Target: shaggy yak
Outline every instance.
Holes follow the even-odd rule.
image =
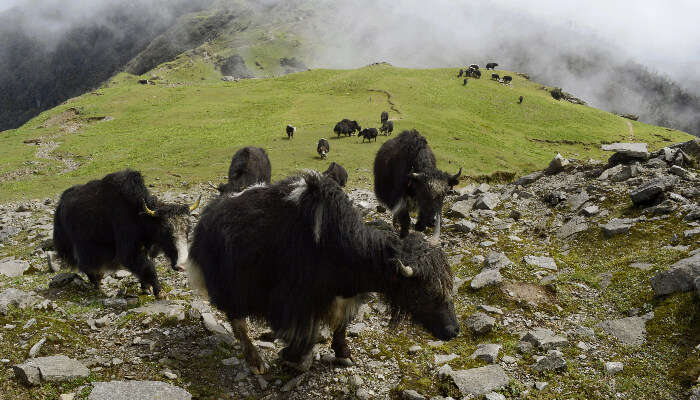
[[[352,121],[348,119],[343,119],[335,125],[334,129],[334,133],[336,133],[339,138],[341,134],[348,136],[352,136],[356,132],[360,133],[361,128],[357,121]]]
[[[492,69],[490,70],[495,70],[495,66],[496,67],[500,64],[496,63],[495,63],[491,62],[493,63],[487,63],[486,66],[486,70]]]
[[[451,175],[436,168],[436,159],[425,138],[417,130],[404,131],[396,137],[385,142],[378,151],[374,163],[374,188],[377,199],[391,209],[394,216],[394,222],[400,225],[400,234],[402,238],[408,234],[410,222],[410,212],[418,209],[418,220],[414,229],[422,232],[426,227],[435,224],[434,237],[430,240],[435,244],[439,239],[442,207],[445,197],[459,181],[461,170],[455,175]]]
[[[348,174],[346,170],[342,165],[332,162],[327,170],[323,172],[323,175],[331,178],[337,182],[340,187],[345,187],[348,178]]]
[[[322,138],[318,141],[317,146],[317,152],[322,160],[326,158],[329,151],[330,151],[330,147],[328,142],[326,138]]]
[[[252,185],[260,183],[270,183],[271,177],[271,166],[270,161],[264,149],[250,146],[239,149],[234,155],[231,162],[228,174],[228,183],[224,184],[220,184],[217,188],[221,194],[239,192]]]
[[[192,206],[162,203],[149,193],[139,172],[130,169],[109,174],[100,180],[94,180],[82,185],[76,185],[63,192],[57,205],[54,217],[53,239],[58,257],[87,275],[91,283],[98,289],[104,273],[116,270],[123,266],[138,278],[144,291],[151,289],[157,298],[161,298],[161,286],[157,278],[155,265],[149,256],[154,258],[161,250],[169,259],[174,270],[183,270],[188,255],[187,241],[190,228],[189,215],[199,205],[199,200]]]
[[[383,123],[380,129],[380,132],[386,135],[388,135],[390,136],[393,132],[394,127],[393,122],[394,121],[386,121],[388,122]]]
[[[235,335],[242,345],[246,363],[254,374],[265,373],[263,361],[247,333],[246,316],[267,321],[275,336],[288,345],[280,352],[282,360],[306,371],[312,363],[312,351],[322,324],[327,324],[333,331],[332,347],[339,362],[350,364],[351,354],[346,339],[346,328],[355,315],[363,297],[369,292],[382,293],[390,305],[394,324],[407,316],[441,340],[450,340],[460,332],[452,297],[453,276],[444,253],[415,232],[401,240],[395,233],[365,225],[349,199],[335,181],[314,171],[306,171],[268,186],[254,186],[234,196],[219,197],[207,206],[195,228],[188,266],[191,285],[207,295],[213,304],[227,315]]]
[[[293,126],[288,124],[286,127],[286,131],[288,138],[289,139],[293,138],[295,131],[296,133],[296,128]]]
[[[505,84],[509,84],[512,80],[513,79],[512,76],[506,76],[508,75],[504,76],[503,77],[503,83]]]
[[[363,137],[362,142],[364,143],[366,139],[369,143],[373,138],[376,141],[378,134],[378,132],[376,128],[364,128],[358,135],[358,137]]]

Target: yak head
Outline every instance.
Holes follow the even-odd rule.
[[[357,131],[358,133],[362,130],[361,126],[356,122],[358,121],[352,120],[350,126],[353,131]]]
[[[161,250],[171,262],[171,267],[175,270],[183,270],[188,256],[188,237],[191,227],[189,217],[191,212],[195,210],[199,205],[201,197],[192,206],[173,204],[158,204],[155,209],[151,209],[144,203],[143,205],[144,213],[150,220],[153,227],[151,240],[153,244],[150,255],[154,256]]]
[[[435,169],[431,171],[423,172],[411,172],[409,175],[409,187],[412,188],[419,212],[418,218],[415,229],[422,232],[426,227],[434,225],[436,220],[440,215],[446,195],[450,193],[453,187],[459,183],[459,177],[462,171],[461,167],[459,171],[456,175],[450,175],[442,171]]]
[[[396,270],[394,284],[387,294],[389,302],[392,308],[392,322],[394,326],[406,316],[429,331],[432,335],[441,340],[450,340],[459,334],[459,326],[452,297],[453,283],[453,276],[446,257],[440,248],[430,245],[420,234],[412,233],[402,240],[401,249],[396,258],[390,260]]]

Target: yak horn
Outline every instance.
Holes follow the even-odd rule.
[[[202,195],[200,195],[196,202],[192,205],[190,206],[189,211],[191,212],[195,210],[199,206]]]
[[[154,217],[155,217],[156,214],[155,211],[152,210],[148,208],[145,201],[144,200],[143,205],[144,210],[149,216]]]
[[[457,174],[452,177],[452,178],[456,180],[457,179],[458,179],[461,174],[462,170],[461,166]]]
[[[399,269],[402,275],[405,277],[409,278],[413,276],[414,272],[412,268],[410,267],[405,266],[401,261],[402,260],[398,260],[399,265]]]

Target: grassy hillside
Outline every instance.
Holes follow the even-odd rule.
[[[554,100],[540,85],[514,75],[513,85],[505,86],[488,79],[471,80],[465,88],[453,69],[409,70],[382,65],[353,70],[315,70],[269,79],[222,82],[220,74],[203,55],[187,54],[143,76],[159,75],[155,85],[139,85],[136,75],[120,74],[96,91],[71,100],[32,119],[20,129],[0,132],[0,201],[54,194],[69,186],[127,167],[143,170],[148,181],[164,187],[223,180],[236,147],[253,144],[267,149],[273,164],[273,180],[302,168],[325,169],[332,160],[348,168],[351,186],[371,186],[372,161],[377,149],[388,138],[380,137],[376,143],[362,144],[356,137],[335,139],[331,128],[342,118],[357,119],[362,126],[379,126],[379,112],[390,109],[385,91],[389,93],[398,112],[389,112],[397,131],[415,128],[425,135],[437,155],[439,168],[455,172],[460,166],[470,176],[488,175],[498,171],[522,173],[544,167],[557,152],[578,159],[606,157],[600,150],[600,143],[629,140],[648,142],[653,149],[691,138],[687,134],[641,123],[628,121],[600,110]],[[332,138],[328,161],[318,159],[314,147],[320,137]],[[287,140],[283,129],[288,122],[299,128],[293,140]],[[81,166],[71,171],[71,161],[77,161]],[[523,105],[516,102],[521,94],[525,99]]]

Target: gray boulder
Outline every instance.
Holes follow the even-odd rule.
[[[600,226],[605,237],[609,238],[617,235],[627,233],[636,222],[635,220],[631,219],[620,219],[616,218],[611,220],[607,223]]]
[[[25,261],[12,259],[8,259],[0,260],[0,275],[4,275],[8,277],[18,277],[23,275],[30,267],[29,263]]]
[[[561,239],[565,239],[570,237],[576,234],[584,231],[588,229],[588,225],[585,219],[585,217],[577,215],[561,227],[557,233],[557,237]]]
[[[472,231],[477,228],[477,224],[471,221],[464,219],[463,219],[451,225],[451,228],[456,231],[459,232],[467,233]]]
[[[536,371],[566,370],[569,366],[563,356],[563,353],[557,350],[549,350],[547,355],[542,357],[538,359],[533,367]]]
[[[12,306],[22,309],[33,306],[41,300],[35,296],[33,292],[25,292],[21,290],[13,288],[9,288],[0,293],[0,315],[4,315],[7,314],[8,308]]]
[[[689,221],[693,221],[700,220],[700,206],[695,206],[685,215],[684,220]]]
[[[625,346],[638,346],[643,344],[646,340],[646,322],[653,318],[653,312],[639,317],[630,317],[619,319],[602,321],[595,326],[617,339]]]
[[[479,289],[484,287],[498,284],[502,282],[503,278],[498,270],[484,270],[472,279],[470,285],[472,289]]]
[[[88,376],[91,372],[83,364],[76,360],[67,357],[63,355],[58,355],[46,357],[34,358],[26,360],[25,363],[13,366],[14,373],[17,378],[27,384],[32,385],[38,385],[44,382],[62,382]]]
[[[548,350],[561,347],[568,345],[568,339],[565,337],[557,335],[551,330],[544,328],[535,328],[535,329],[528,331],[520,341],[530,343],[534,346],[544,350]]]
[[[555,261],[552,257],[542,256],[536,256],[528,255],[523,258],[523,261],[528,265],[550,270],[557,271],[558,269]]]
[[[155,381],[113,381],[109,382],[98,382],[93,384],[93,388],[87,400],[187,400],[191,400],[192,396],[188,392],[183,389],[163,382]]]
[[[527,186],[535,182],[541,178],[545,174],[541,171],[538,171],[521,177],[517,180],[516,180],[515,184],[521,186]]]
[[[681,292],[686,292],[694,289],[695,281],[700,275],[700,252],[690,257],[681,260],[673,264],[668,270],[659,272],[655,276],[651,278],[651,285],[654,293],[658,296]]]
[[[646,205],[654,202],[666,191],[672,188],[678,182],[678,178],[674,176],[667,176],[654,179],[642,185],[630,192],[630,197],[635,205]]]
[[[611,144],[606,144],[602,145],[602,150],[607,151],[614,151],[623,154],[628,157],[646,160],[649,156],[646,143],[613,143]]]
[[[457,218],[465,218],[469,217],[469,215],[476,201],[474,198],[469,200],[463,200],[455,202],[450,208],[447,213],[446,213],[448,217]]]
[[[493,210],[497,207],[500,202],[500,199],[498,195],[494,193],[485,193],[480,196],[476,201],[473,207],[478,210]]]
[[[439,371],[440,376],[447,376],[451,378],[460,391],[463,396],[481,396],[485,394],[502,388],[510,383],[510,379],[500,365],[489,365],[483,367],[454,371],[448,366],[443,367]]]
[[[682,179],[687,180],[693,180],[697,177],[696,176],[695,174],[677,165],[673,165],[670,169],[669,171],[670,173],[679,177]]]
[[[566,168],[565,167],[569,165],[569,161],[562,156],[562,155],[558,153],[550,163],[547,169],[548,172],[553,173],[557,173],[562,171]]]
[[[492,251],[488,254],[483,263],[482,271],[487,270],[500,270],[504,268],[512,265],[512,263],[505,254],[506,253]]]
[[[471,358],[481,360],[491,364],[497,363],[499,352],[502,346],[498,344],[490,344],[487,343],[483,344],[479,344],[476,349],[471,356]]]
[[[465,322],[467,326],[474,332],[478,334],[484,334],[490,332],[493,328],[496,322],[495,318],[489,316],[481,312],[478,312],[467,317]]]

